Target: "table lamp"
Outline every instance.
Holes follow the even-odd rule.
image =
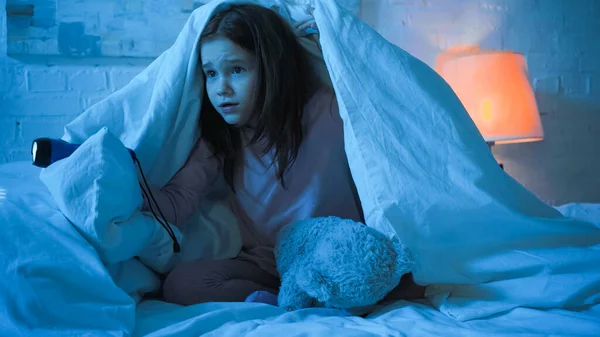
[[[440,54],[436,60],[435,69],[453,89],[463,104],[485,140],[491,148],[495,144],[501,144],[540,141],[544,138],[543,130],[534,94],[529,81],[526,61],[522,54],[504,51],[489,51],[471,47],[451,50]]]

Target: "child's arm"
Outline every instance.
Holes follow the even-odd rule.
[[[161,211],[169,223],[181,228],[188,219],[198,210],[201,200],[211,191],[220,171],[218,159],[213,156],[211,152],[203,141],[199,141],[192,150],[186,162],[164,187],[158,188],[151,186],[151,191]],[[142,211],[151,211],[148,201],[145,196]],[[155,213],[160,216],[154,202],[152,203]]]

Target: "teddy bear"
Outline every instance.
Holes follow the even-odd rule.
[[[281,285],[277,300],[279,306],[288,311],[312,307],[323,307],[343,309],[363,308],[376,304],[398,285],[402,276],[410,271],[413,263],[409,249],[402,244],[397,237],[389,238],[380,232],[364,224],[352,220],[335,217],[320,217],[298,221],[285,226],[278,234],[274,251],[278,271],[281,277]]]

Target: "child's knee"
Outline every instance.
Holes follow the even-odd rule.
[[[168,302],[183,305],[189,305],[213,301],[211,295],[215,288],[222,284],[226,279],[223,275],[219,261],[205,260],[207,261],[195,261],[183,263],[177,266],[169,273],[164,281],[162,288],[163,298]]]

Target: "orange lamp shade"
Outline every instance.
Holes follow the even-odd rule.
[[[455,92],[479,130],[486,142],[499,144],[536,141],[543,140],[543,130],[534,95],[528,77],[527,65],[524,56],[517,53],[493,51],[475,51],[471,53],[441,54],[436,61],[436,70],[445,79]]]

